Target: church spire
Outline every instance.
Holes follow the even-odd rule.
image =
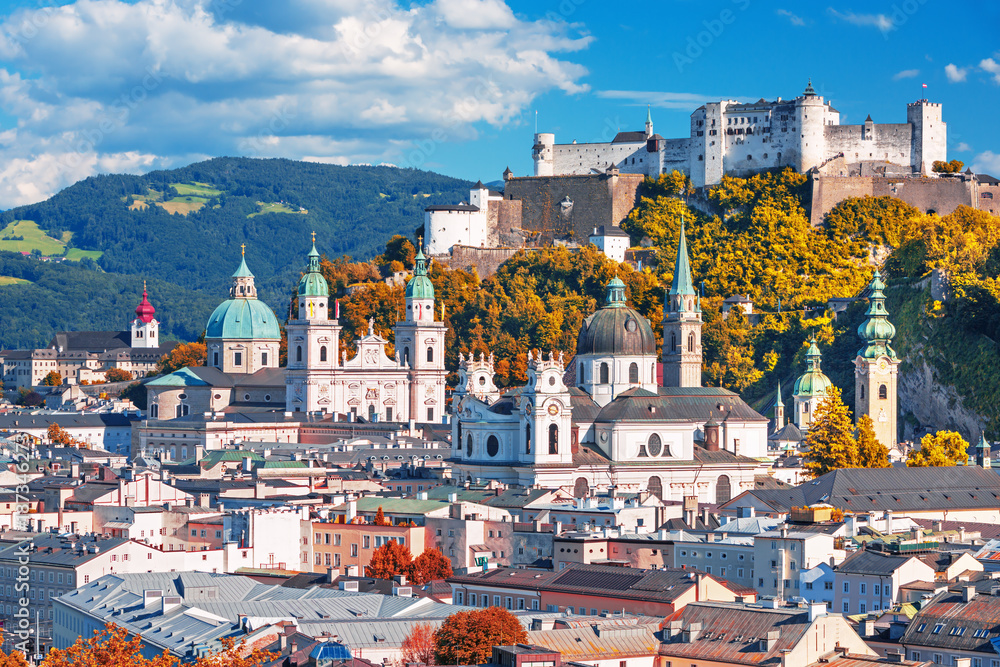
[[[241,247],[241,262],[237,269],[232,275],[233,282],[230,291],[230,298],[245,298],[256,299],[257,295],[254,280],[254,276],[247,266],[245,259],[245,243]]]
[[[675,263],[671,287],[669,294],[672,296],[690,296],[695,294],[691,273],[685,233],[685,224],[682,217],[681,223],[678,248]]]
[[[858,335],[867,344],[857,353],[861,358],[874,359],[884,355],[893,361],[897,359],[896,352],[890,347],[891,341],[896,332],[894,325],[888,320],[888,313],[885,306],[885,296],[883,291],[886,286],[882,279],[877,269],[869,286],[869,306],[866,320],[858,327]]]
[[[315,240],[315,231],[312,234],[312,246],[310,251],[307,256],[307,268],[300,281],[298,289],[298,293],[299,297],[327,297],[329,294],[329,288],[326,280],[323,276],[320,269],[320,255],[316,249]]]

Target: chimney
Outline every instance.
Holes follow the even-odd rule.
[[[967,585],[962,588],[962,596],[963,602],[967,603],[973,600],[976,596],[976,587],[973,585]]]
[[[699,622],[695,622],[690,624],[683,634],[683,639],[684,643],[692,643],[697,641],[702,629],[702,624]]]
[[[886,660],[888,663],[899,664],[903,663],[904,658],[904,654],[900,651],[886,651]]]
[[[870,618],[866,618],[863,622],[862,631],[862,637],[867,638],[873,637],[875,634],[875,623],[874,619]]]
[[[825,602],[809,602],[809,619],[810,623],[816,619],[827,615],[827,607]]]
[[[780,636],[780,630],[776,629],[773,629],[768,631],[766,636],[760,639],[760,650],[766,653],[774,650]]]
[[[698,504],[698,500],[697,496],[685,496],[683,499],[683,519],[685,524],[690,527],[694,527]]]

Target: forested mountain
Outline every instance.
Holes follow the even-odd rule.
[[[279,313],[285,309],[309,248],[309,232],[316,231],[318,249],[331,258],[347,255],[359,261],[377,254],[393,234],[411,236],[423,222],[423,209],[430,204],[454,203],[468,197],[470,183],[425,171],[390,167],[340,166],[275,159],[219,158],[173,170],[151,172],[143,176],[101,175],[76,183],[46,201],[0,213],[0,229],[20,220],[33,221],[55,243],[65,242],[70,257],[82,250],[102,252],[95,264],[86,258],[77,265],[48,263],[0,252],[0,345],[7,347],[45,344],[56,329],[125,328],[131,310],[121,311],[120,305],[137,302],[143,278],[149,280],[152,301],[164,323],[164,335],[190,340],[199,334],[213,307],[225,296],[230,276],[238,264],[242,244],[246,244],[246,260],[256,276],[260,295]],[[33,284],[15,283],[14,279],[30,280]]]

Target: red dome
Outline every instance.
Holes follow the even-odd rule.
[[[147,298],[147,293],[144,289],[142,301],[135,310],[137,318],[143,322],[148,323],[153,320],[153,317],[155,313],[155,309],[150,303]]]

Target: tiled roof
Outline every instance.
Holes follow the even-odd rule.
[[[970,602],[963,602],[962,592],[955,590],[942,593],[920,610],[908,625],[900,642],[905,645],[922,646],[952,650],[974,651],[996,655],[991,640],[1000,639],[1000,597],[987,594],[977,594]],[[994,582],[988,581],[984,584],[992,587]],[[977,590],[986,586],[976,586]]]
[[[838,572],[846,574],[879,575],[889,576],[915,556],[893,555],[867,549],[863,549],[856,552],[846,559],[836,568]]]
[[[725,389],[712,387],[660,387],[655,395],[649,392],[624,392],[604,407],[597,418],[597,422],[700,421],[706,422],[713,418],[719,421],[727,419],[739,422],[756,422],[768,420],[748,406],[738,395]]]

